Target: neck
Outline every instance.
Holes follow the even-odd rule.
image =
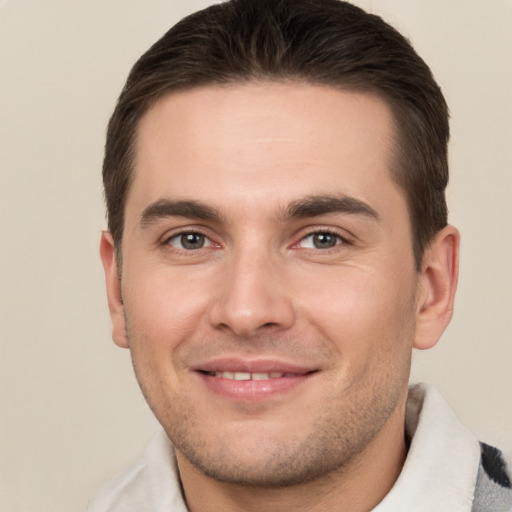
[[[315,480],[298,485],[279,488],[250,487],[220,482],[206,476],[177,452],[178,464],[188,510],[192,512],[254,512],[267,509],[276,512],[303,511],[313,512],[329,510],[343,512],[369,512],[389,493],[400,473],[407,453],[404,430],[405,412],[405,398],[390,417],[381,431],[364,450],[344,466]]]

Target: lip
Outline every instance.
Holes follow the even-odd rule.
[[[224,357],[211,360],[195,366],[191,369],[201,380],[208,390],[223,397],[231,400],[247,402],[255,402],[267,400],[292,391],[311,379],[317,373],[318,369],[282,360],[269,358],[265,359],[251,359],[231,357]],[[274,374],[273,378],[253,380],[236,380],[219,375],[225,372],[252,374]],[[275,374],[283,374],[277,378]]]
[[[210,373],[221,372],[227,372],[267,373],[276,372],[292,374],[305,374],[316,370],[316,368],[311,367],[276,358],[254,358],[254,359],[239,357],[221,357],[202,362],[193,366],[191,370]]]

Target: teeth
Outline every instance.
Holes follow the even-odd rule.
[[[251,375],[251,379],[254,380],[268,380],[269,378],[269,374],[267,373],[254,373]]]
[[[253,380],[265,380],[279,378],[283,377],[284,373],[280,372],[262,373],[235,372],[234,372],[224,371],[226,372],[215,372],[215,377],[221,377],[227,379],[242,381]]]
[[[243,380],[251,380],[251,375],[250,373],[242,372],[235,372],[233,375],[234,380],[242,381]]]

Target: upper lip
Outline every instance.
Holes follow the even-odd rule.
[[[318,369],[316,368],[274,358],[257,358],[253,359],[240,357],[218,357],[193,366],[191,370],[210,373],[219,372],[235,372],[258,373],[273,373],[306,374]]]

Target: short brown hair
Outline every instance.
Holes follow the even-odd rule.
[[[448,110],[445,100],[427,65],[416,53],[407,39],[380,18],[348,3],[337,0],[233,0],[204,9],[189,16],[175,25],[140,58],[131,71],[108,126],[103,172],[109,229],[119,250],[122,240],[125,204],[133,173],[134,145],[138,123],[145,112],[162,96],[171,92],[200,86],[258,81],[297,81],[374,94],[384,100],[392,110],[396,126],[396,156],[392,173],[394,180],[405,190],[411,220],[416,268],[420,268],[424,250],[437,232],[448,224],[445,191],[448,179],[447,145],[449,137]]]

